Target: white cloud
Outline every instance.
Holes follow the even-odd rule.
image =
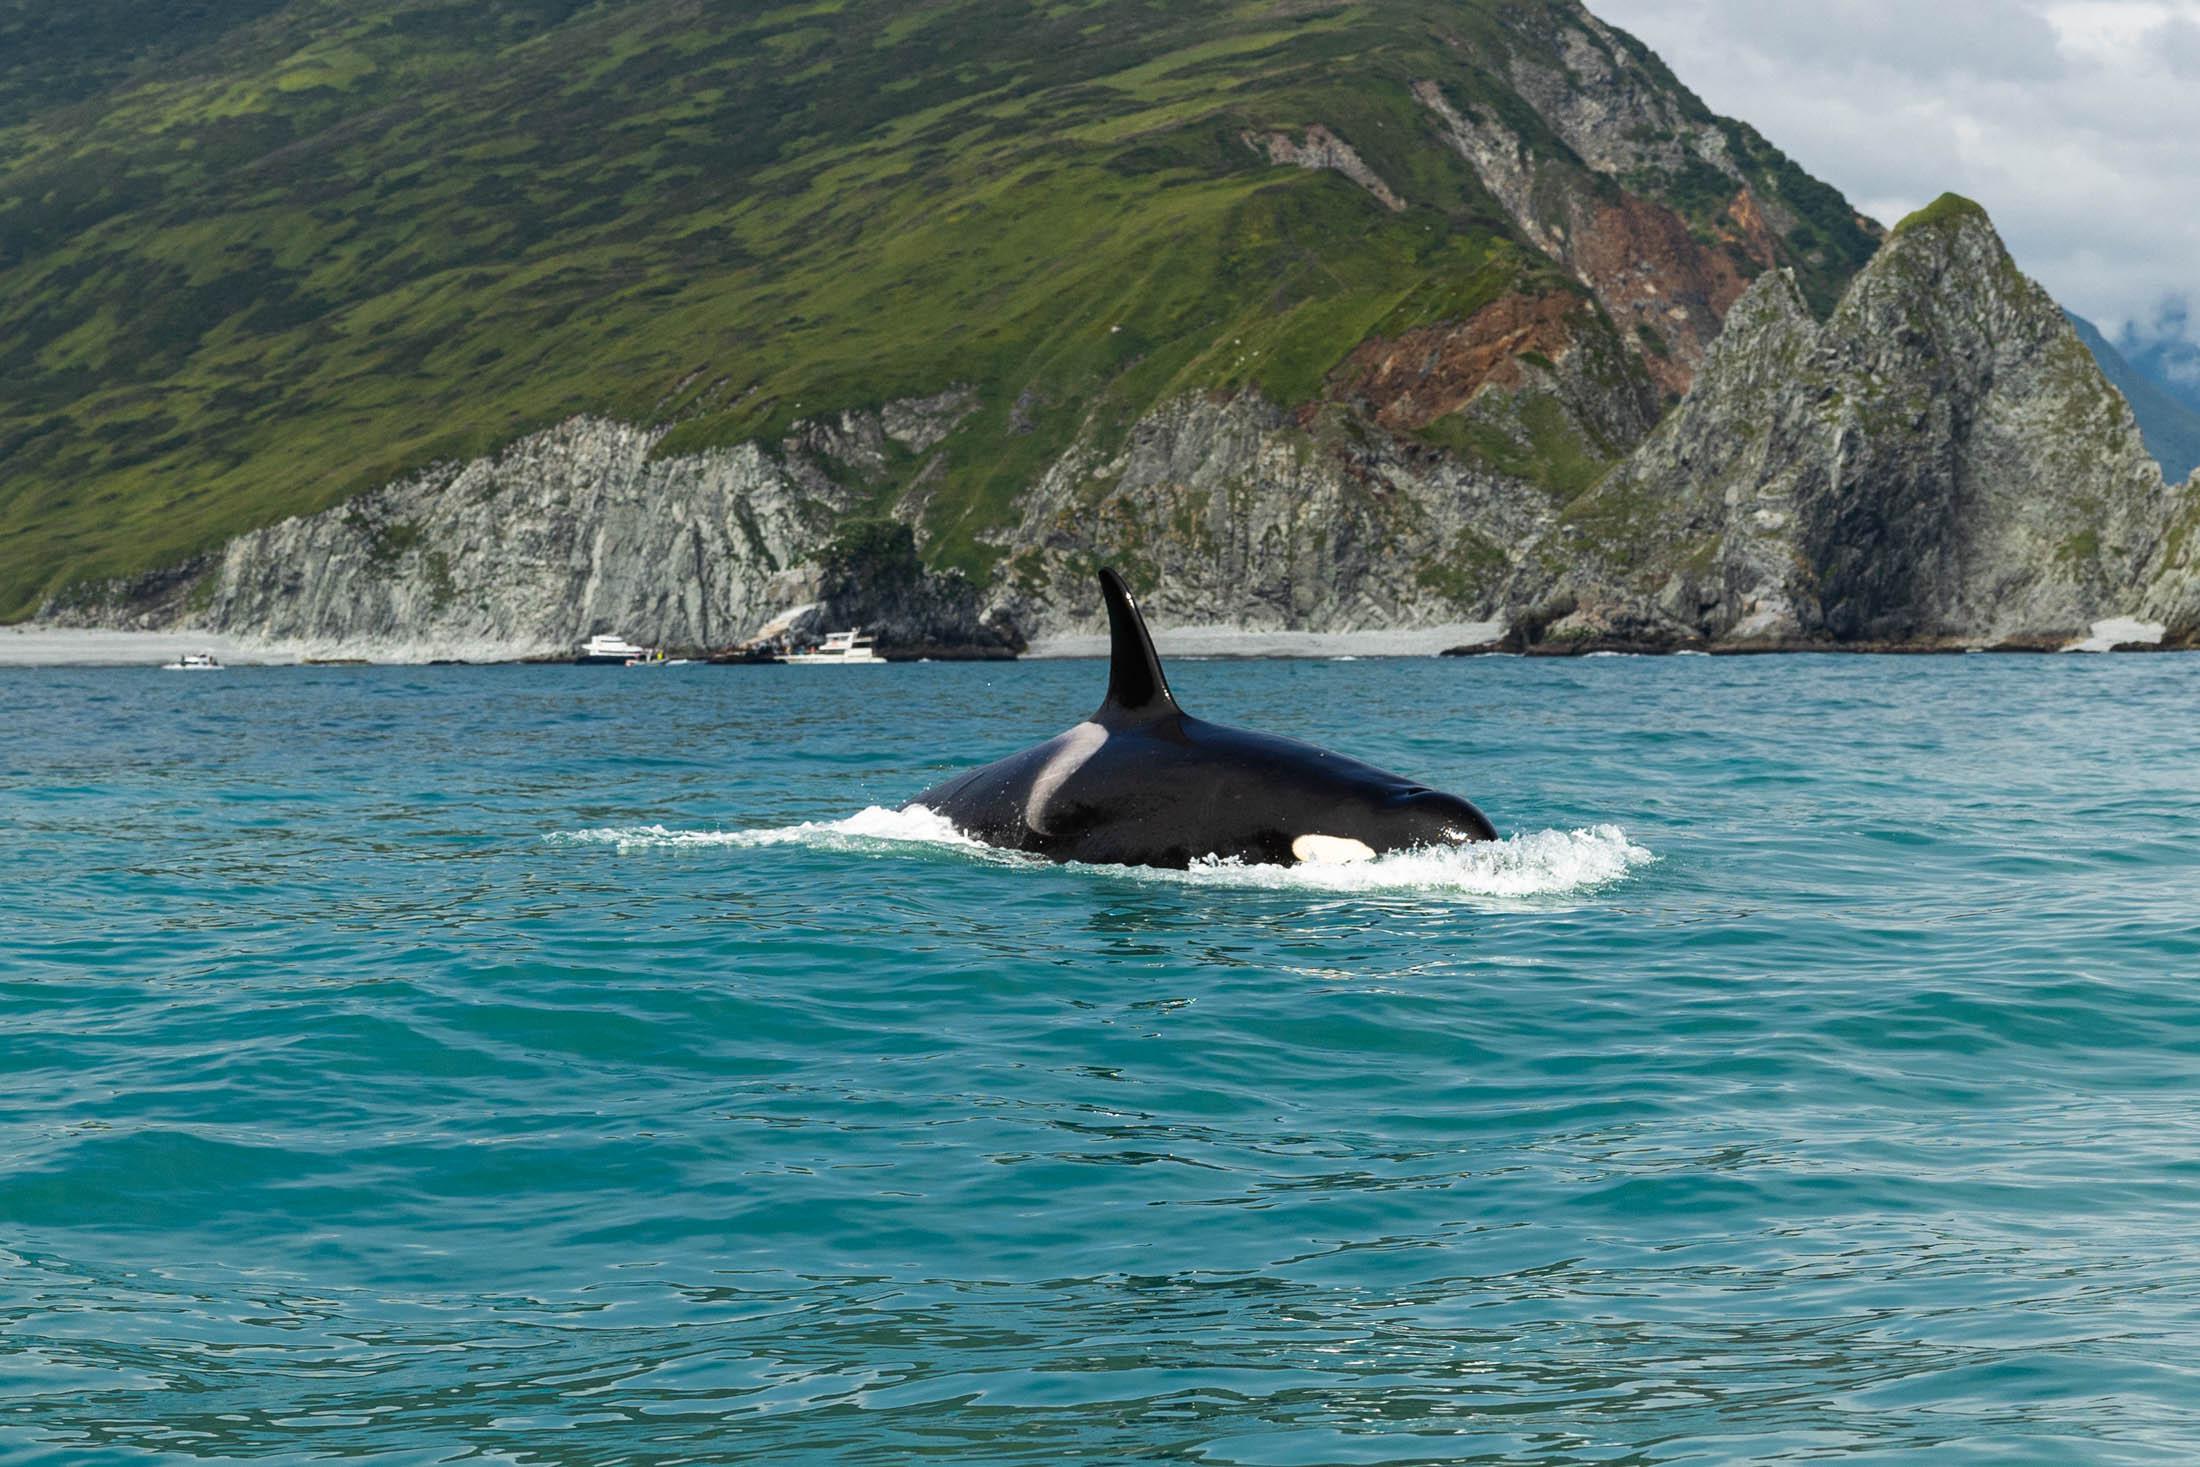
[[[1889,223],[1948,189],[1985,204],[2022,265],[2066,304],[2115,333],[2124,323],[2200,331],[2191,313],[2162,311],[2200,292],[2200,0],[1805,0],[1588,0],[1596,14],[1639,35],[1715,110],[1744,119],[1870,214]]]

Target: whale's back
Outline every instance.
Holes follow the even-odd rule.
[[[990,845],[1066,861],[1182,867],[1205,857],[1268,864],[1370,856],[1401,848],[1495,838],[1489,822],[1467,802],[1311,744],[1194,720],[1178,707],[1135,603],[1118,575],[1103,569],[1100,577],[1112,624],[1108,694],[1093,716],[1046,742],[944,780],[910,801],[945,817],[965,833]]]

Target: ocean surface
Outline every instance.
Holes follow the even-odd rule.
[[[1100,664],[686,669],[460,668],[0,671],[0,1462],[346,1462],[2161,1463],[2200,1461],[2200,657],[1181,661],[1170,672],[1192,712],[1330,745],[1477,800],[1510,841],[1316,874],[1226,867],[1174,874],[1036,865],[973,847],[895,805],[948,770],[1051,736],[1099,702]]]

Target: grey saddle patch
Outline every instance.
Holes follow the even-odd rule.
[[[1024,823],[1035,833],[1049,834],[1045,821],[1046,807],[1064,783],[1104,745],[1108,737],[1107,730],[1097,723],[1088,721],[1073,727],[1058,738],[1056,750],[1033,780],[1024,808]]]

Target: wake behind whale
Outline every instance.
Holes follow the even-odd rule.
[[[1577,897],[1623,879],[1656,857],[1614,825],[1523,832],[1498,840],[1432,849],[1409,849],[1354,863],[1285,866],[1212,859],[1199,860],[1182,869],[1100,865],[1089,870],[1091,877],[1313,894],[1419,897],[1485,903]],[[926,855],[1035,873],[1058,869],[1040,858],[989,847],[956,830],[944,817],[922,808],[892,809],[872,807],[842,819],[751,829],[717,830],[671,828],[660,824],[598,828],[558,833],[547,837],[554,845],[607,848],[622,856],[727,851],[804,850],[861,858],[907,859]]]
[[[749,830],[679,830],[659,825],[595,829],[552,836],[559,844],[608,845],[623,853],[715,847],[745,849],[791,846],[863,856],[931,854],[1014,867],[1080,862],[1129,879],[1288,890],[1510,899],[1572,895],[1619,880],[1654,857],[1615,826],[1529,832],[1502,839],[1471,803],[1308,744],[1206,724],[1183,713],[1173,698],[1137,607],[1117,575],[1101,572],[1113,635],[1108,693],[1096,714],[1051,741],[946,780],[897,809],[872,807],[844,819]]]

